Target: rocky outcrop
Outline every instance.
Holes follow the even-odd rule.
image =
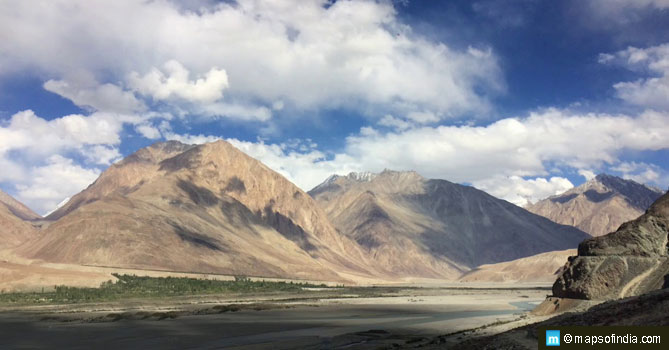
[[[649,206],[663,194],[661,190],[632,181],[605,174],[601,174],[581,185],[562,194],[550,197],[536,203],[525,206],[527,210],[550,219],[558,223],[574,226],[594,236],[600,236],[615,231],[623,223],[637,218],[644,213]]]
[[[635,220],[623,224],[616,232],[583,241],[578,248],[578,256],[570,258],[564,272],[554,283],[553,293],[556,297],[600,300],[639,295],[652,290],[663,288],[669,272],[668,238],[669,234],[669,194],[665,194],[652,205],[645,214]]]

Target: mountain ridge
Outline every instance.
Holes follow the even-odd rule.
[[[17,246],[34,237],[37,231],[30,222],[30,220],[38,220],[40,216],[18,201],[6,193],[0,190],[0,248],[9,248]]]
[[[558,297],[567,298],[604,300],[639,295],[654,290],[669,287],[669,193],[666,193],[652,204],[648,210],[640,217],[624,224],[616,231],[603,236],[596,237],[583,241],[578,248],[578,255],[569,259],[564,271],[553,284],[553,294]]]
[[[661,190],[629,180],[605,174],[601,174],[583,184],[571,189],[560,195],[552,196],[533,204],[527,205],[526,209],[536,214],[541,215],[561,224],[571,225],[589,233],[594,236],[600,236],[616,230],[623,223],[636,218],[643,214],[648,207],[663,194]]]
[[[402,274],[413,270],[402,260],[387,259],[383,256],[398,256],[404,249],[412,253],[407,255],[424,265],[426,274],[434,272],[430,270],[446,269],[441,274],[446,278],[466,272],[479,265],[510,260],[549,251],[573,248],[588,235],[574,228],[560,225],[472,187],[455,184],[444,180],[425,179],[416,172],[387,170],[366,181],[357,181],[347,176],[332,177],[309,192],[323,207],[334,225],[343,233],[361,244],[378,263],[390,266]]]
[[[141,149],[109,168],[91,185],[49,216],[54,222],[46,228],[42,238],[19,250],[23,256],[52,262],[170,270],[210,272],[274,277],[327,278],[338,281],[356,277],[383,276],[383,272],[373,271],[356,245],[336,232],[314,201],[305,193],[273,170],[223,141],[194,146],[171,141],[160,143]]]

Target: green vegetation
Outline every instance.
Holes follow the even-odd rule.
[[[54,291],[38,293],[8,293],[0,294],[0,304],[65,304],[122,300],[134,298],[156,298],[178,296],[216,294],[255,293],[288,292],[299,293],[303,292],[304,288],[325,287],[325,285],[317,285],[305,283],[281,282],[253,281],[246,277],[240,276],[236,277],[234,281],[227,281],[191,278],[169,277],[143,277],[131,275],[123,275],[113,274],[119,280],[105,282],[98,288],[81,288],[62,286],[56,286]]]

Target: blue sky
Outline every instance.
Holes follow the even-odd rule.
[[[344,174],[352,171],[415,170],[425,176],[469,184],[520,205],[564,191],[603,171],[667,189],[669,178],[669,0],[362,1],[161,1],[114,2],[68,1],[0,2],[0,187],[42,214],[87,186],[113,162],[153,142],[170,139],[199,143],[224,138],[308,190],[333,173]]]

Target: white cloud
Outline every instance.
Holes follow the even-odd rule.
[[[135,130],[144,137],[150,139],[154,140],[159,138],[161,137],[161,133],[159,129],[149,124],[140,124],[136,126],[135,125]]]
[[[560,194],[574,187],[568,179],[560,177],[525,179],[518,176],[503,177],[495,176],[487,179],[474,182],[472,185],[487,192],[492,195],[506,200],[519,206],[524,206],[554,195]]]
[[[380,119],[378,123],[379,125],[393,128],[397,130],[405,130],[410,128],[414,125],[413,124],[402,119],[397,118],[391,115],[385,115],[384,117]]]
[[[588,181],[595,178],[596,176],[596,175],[593,171],[585,169],[579,169],[578,172],[578,174],[582,176]]]
[[[117,147],[111,147],[103,145],[93,145],[95,146],[88,147],[82,152],[87,160],[90,164],[104,165],[108,165],[112,163],[121,159],[122,157]]]
[[[111,84],[99,84],[91,77],[86,74],[86,78],[81,78],[75,81],[57,80],[49,80],[43,85],[46,90],[50,91],[70,100],[78,106],[96,111],[127,113],[139,112],[144,111],[146,107],[143,102],[139,101],[131,92],[124,91],[118,86]]]
[[[634,81],[626,82],[619,82],[614,85],[618,97],[632,104],[638,105],[647,108],[651,108],[663,110],[669,110],[669,44],[664,44],[643,49],[634,47],[630,47],[624,50],[611,54],[600,54],[599,63],[621,65],[633,70],[650,73],[651,76]]]
[[[210,117],[226,117],[234,119],[250,121],[256,120],[257,121],[266,121],[272,118],[272,113],[270,109],[266,107],[257,107],[252,105],[236,104],[219,102],[215,103],[202,105],[194,108],[199,114]]]
[[[214,5],[206,1],[189,8],[166,1],[135,1],[103,2],[53,0],[37,2],[0,2],[0,33],[13,33],[0,40],[0,75],[29,70],[37,70],[55,78],[48,88],[86,105],[99,105],[98,95],[115,95],[118,99],[131,96],[108,85],[82,90],[61,86],[73,72],[86,71],[100,81],[113,81],[164,102],[179,104],[178,100],[235,103],[251,100],[255,106],[270,108],[277,100],[300,110],[342,107],[359,110],[379,118],[388,113],[405,114],[416,109],[431,113],[437,118],[446,118],[464,112],[484,113],[490,107],[486,95],[498,93],[504,89],[497,58],[489,49],[457,50],[414,33],[411,28],[400,20],[391,2],[307,0],[260,1],[240,0],[235,3],[224,2]]]
[[[345,155],[338,155],[334,160],[326,160],[326,155],[320,151],[312,150],[305,152],[292,149],[284,145],[270,144],[266,144],[262,141],[256,142],[241,141],[236,139],[227,139],[231,144],[245,153],[258,160],[284,176],[299,187],[306,191],[311,189],[322,182],[324,179],[333,174],[346,174],[352,171],[357,171],[361,170],[355,160]]]
[[[123,121],[132,119],[134,117],[103,113],[94,113],[89,116],[75,114],[66,116],[48,121],[35,115],[33,111],[27,110],[13,115],[6,127],[0,127],[0,155],[12,150],[21,150],[33,156],[42,156],[56,153],[65,150],[76,150],[89,145],[116,145],[120,143],[120,133],[122,129]]]
[[[610,169],[614,171],[620,172],[623,178],[630,179],[640,183],[655,185],[666,191],[669,186],[669,172],[656,165],[643,162],[633,162],[622,162]]]
[[[75,164],[72,160],[58,155],[49,156],[46,165],[34,167],[29,170],[30,181],[24,184],[19,184],[16,186],[18,191],[17,198],[31,208],[40,214],[44,214],[56,207],[64,198],[72,196],[88,186],[99,176],[100,172],[96,169],[87,169]]]
[[[18,193],[17,197],[38,212],[45,213],[65,198],[83,189],[95,179],[100,171],[98,167],[108,165],[121,158],[119,147],[124,124],[146,123],[153,115],[143,116],[97,112],[87,116],[75,114],[49,120],[42,119],[29,109],[15,114],[0,127],[0,182],[9,184],[9,191]],[[79,159],[80,165],[74,159]]]
[[[407,118],[411,120],[420,124],[425,124],[437,122],[441,119],[438,116],[431,112],[427,111],[422,112],[418,112],[412,111],[407,114]]]
[[[669,0],[586,0],[585,4],[588,6],[589,14],[593,15],[590,20],[613,22],[613,24],[623,24],[635,22],[642,20],[640,13],[647,11],[655,11],[669,8]],[[577,1],[578,5],[582,5],[581,1]]]
[[[445,126],[416,128],[401,132],[382,133],[370,128],[363,129],[360,135],[348,137],[345,153],[355,158],[368,170],[379,171],[386,168],[414,169],[428,176],[448,179],[459,182],[472,182],[488,178],[493,174],[505,176],[543,176],[548,174],[547,166],[565,166],[579,169],[617,162],[618,155],[623,149],[640,150],[656,150],[669,147],[669,138],[665,137],[669,132],[669,115],[650,111],[636,117],[595,114],[580,115],[554,109],[549,109],[541,112],[531,113],[529,117],[521,119],[512,118],[499,120],[487,126],[476,127],[468,126]]]
[[[150,72],[142,76],[135,72],[130,73],[128,80],[129,86],[139,93],[150,96],[156,100],[165,100],[173,98],[180,98],[189,102],[200,103],[209,103],[217,101],[223,97],[223,90],[228,87],[228,76],[224,69],[211,68],[204,76],[200,77],[193,81],[190,80],[190,73],[182,64],[175,60],[171,60],[165,63],[163,67],[167,74],[154,67]]]

